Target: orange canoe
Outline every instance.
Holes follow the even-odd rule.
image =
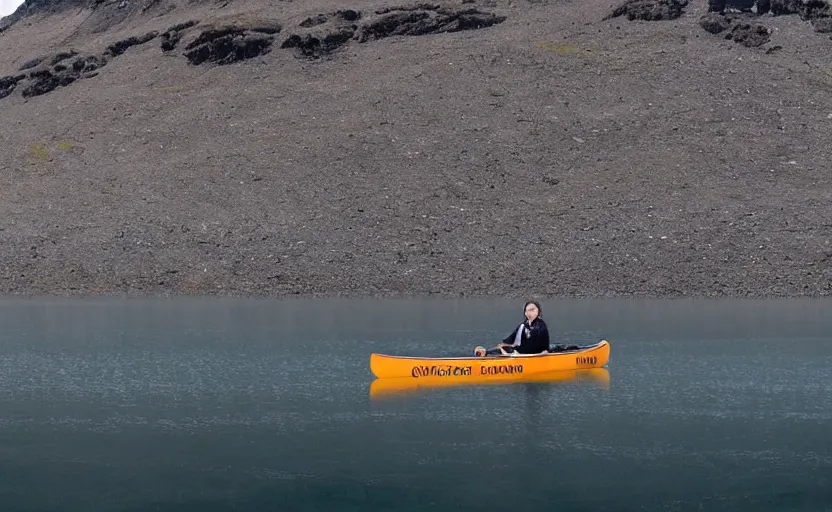
[[[504,384],[535,383],[561,383],[592,384],[609,391],[610,383],[610,377],[607,368],[591,368],[584,370],[570,370],[532,373],[519,376],[499,375],[474,378],[456,377],[434,377],[418,378],[406,377],[398,378],[376,379],[371,383],[369,393],[372,400],[402,395],[423,390],[464,386],[474,386]]]
[[[429,377],[468,380],[481,380],[485,377],[498,377],[502,380],[513,377],[518,378],[537,373],[599,368],[607,364],[610,354],[610,345],[605,339],[595,344],[568,351],[527,355],[523,354],[499,355],[480,357],[473,356],[465,357],[433,358],[385,355],[373,353],[370,357],[370,369],[377,379],[401,378],[422,379]]]

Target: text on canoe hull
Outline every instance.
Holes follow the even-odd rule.
[[[412,377],[416,378],[423,377],[441,377],[470,376],[474,375],[473,366],[442,365],[421,366],[413,366],[411,373]],[[485,366],[480,367],[477,375],[498,375],[523,373],[523,364],[517,364],[515,365],[507,365]]]

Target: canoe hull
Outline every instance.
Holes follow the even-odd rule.
[[[428,378],[447,378],[456,380],[477,379],[492,377],[503,379],[547,372],[600,368],[607,364],[610,354],[610,345],[606,340],[573,351],[527,355],[504,355],[481,357],[433,358],[394,356],[373,353],[370,357],[370,370],[377,379],[399,378],[423,379]]]

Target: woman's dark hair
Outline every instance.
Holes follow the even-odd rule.
[[[534,304],[538,310],[538,316],[542,318],[542,309],[539,302],[538,301],[530,300],[532,301],[528,301],[524,304],[523,311],[525,312],[526,307],[530,304]]]

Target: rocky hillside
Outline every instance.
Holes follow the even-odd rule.
[[[467,0],[440,3],[287,1],[33,0],[0,22],[0,243],[0,290],[4,293],[56,293],[584,295],[828,295],[832,289],[832,185],[828,179],[832,125],[832,11],[825,0],[698,1],[634,0],[616,4],[601,0]]]

